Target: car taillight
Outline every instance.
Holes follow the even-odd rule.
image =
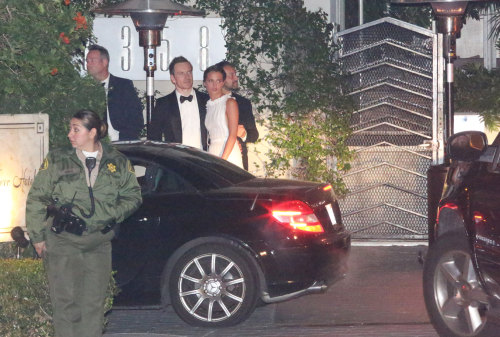
[[[320,233],[324,232],[322,225],[320,223],[310,207],[302,201],[296,200],[281,203],[273,207],[272,214],[275,219],[282,224],[290,226],[297,230],[316,233]]]

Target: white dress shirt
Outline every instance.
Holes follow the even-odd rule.
[[[113,128],[110,117],[108,106],[107,109],[107,117],[108,131],[108,135],[111,141],[118,141],[119,139],[119,131]],[[108,77],[103,81],[102,82],[105,89],[106,95],[106,107],[107,105],[107,98],[109,87],[109,81],[110,77],[108,74]]]
[[[200,121],[199,110],[195,91],[192,89],[191,93],[189,94],[193,96],[192,102],[185,100],[182,104],[180,101],[181,94],[176,90],[176,95],[179,108],[180,112],[182,129],[182,144],[194,147],[202,150],[201,134],[200,125]]]

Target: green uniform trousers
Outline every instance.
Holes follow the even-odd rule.
[[[101,337],[104,317],[104,303],[111,273],[111,245],[110,241],[114,234],[113,230],[106,234],[99,232],[78,236],[65,232],[58,234],[48,231],[46,243],[47,250],[45,258],[45,264],[48,276],[51,300],[53,309],[53,321],[56,337]]]

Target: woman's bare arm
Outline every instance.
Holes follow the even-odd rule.
[[[226,116],[228,124],[229,134],[228,139],[227,139],[223,153],[221,157],[224,159],[228,158],[234,146],[237,139],[238,124],[239,116],[239,112],[237,103],[235,99],[229,98],[226,103]]]

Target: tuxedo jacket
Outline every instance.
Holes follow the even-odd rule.
[[[248,152],[246,143],[252,143],[256,142],[259,136],[254,117],[250,100],[242,96],[232,92],[232,96],[236,99],[238,105],[239,111],[239,123],[245,127],[247,134],[246,141],[243,141],[240,137],[238,140],[242,147],[242,151],[243,165],[246,171],[248,168]]]
[[[110,74],[107,101],[110,120],[113,128],[119,131],[119,140],[132,140],[139,139],[140,133],[144,126],[143,110],[143,106],[136,92],[132,81],[128,79],[117,77]],[[107,120],[107,113],[105,118]]]
[[[182,126],[179,105],[177,100],[176,91],[174,90],[173,92],[157,100],[155,107],[152,112],[151,121],[148,131],[148,139],[169,142],[182,143]],[[204,150],[207,150],[207,131],[205,126],[206,106],[209,97],[207,94],[194,90],[196,95],[200,120],[201,141]]]

